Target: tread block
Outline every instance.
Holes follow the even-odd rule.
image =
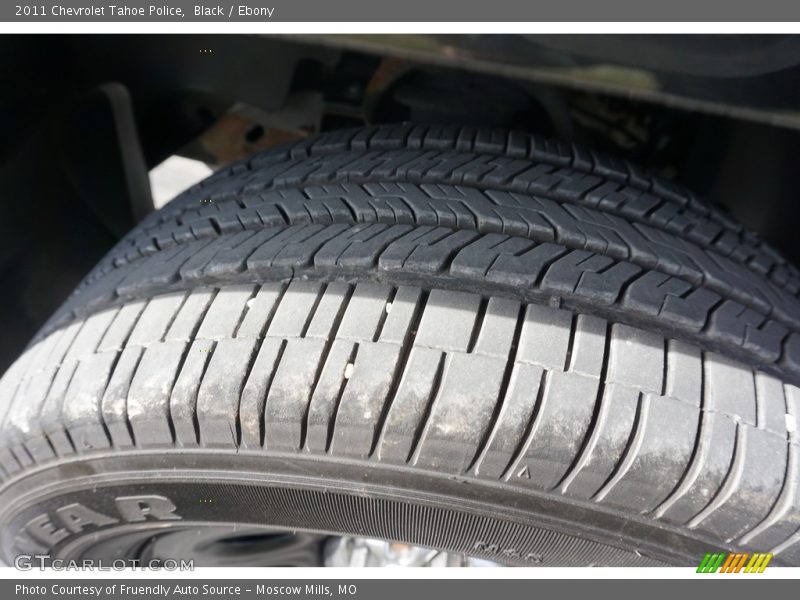
[[[33,377],[42,371],[50,368],[61,359],[53,360],[53,355],[60,342],[63,335],[67,333],[68,329],[62,329],[43,340],[32,344],[29,349],[30,355],[30,362],[26,364],[22,363],[25,367],[24,373],[20,372],[18,380],[20,383],[23,379]],[[9,369],[8,373],[13,373],[15,369]],[[2,411],[0,411],[0,422],[2,422]],[[2,379],[0,379],[0,385],[2,385]]]
[[[116,294],[123,297],[134,297],[145,292],[151,284],[165,286],[179,280],[179,272],[182,265],[196,254],[199,249],[212,242],[209,239],[204,241],[181,246],[175,246],[163,250],[158,253],[160,260],[152,264],[137,262],[133,262],[128,269],[122,271],[125,275],[115,286]]]
[[[536,404],[536,399],[543,381],[544,370],[538,366],[517,362],[513,368],[505,397],[501,399],[502,404],[493,430],[488,438],[485,450],[475,469],[477,477],[499,479],[511,463],[515,451],[523,441],[526,428],[532,417]]]
[[[137,446],[164,446],[172,443],[173,437],[170,428],[170,406],[169,397],[188,344],[181,342],[157,342],[147,346],[130,385],[127,401],[127,412]]]
[[[342,310],[350,296],[352,288],[346,284],[334,283],[330,283],[326,287],[313,315],[310,323],[305,333],[305,337],[309,338],[328,339],[340,321]]]
[[[376,264],[382,252],[388,245],[406,235],[414,229],[409,225],[395,225],[388,227],[381,225],[374,225],[361,230],[351,229],[356,232],[352,237],[342,240],[334,238],[328,241],[314,256],[314,264],[318,267],[331,267],[338,266],[351,269],[358,268],[369,268]],[[396,210],[391,209],[392,214],[397,214]]]
[[[605,358],[605,348],[607,324],[605,320],[596,317],[584,315],[578,315],[575,321],[574,335],[568,367],[569,371],[596,378],[600,377]]]
[[[513,340],[521,305],[516,301],[500,298],[490,298],[487,304],[485,313],[473,352],[479,354],[501,358],[508,358]]]
[[[692,289],[691,285],[684,280],[655,271],[648,271],[628,286],[622,301],[623,306],[633,311],[646,315],[657,315],[661,308],[669,298],[678,298]]]
[[[798,466],[800,462],[800,448],[790,443],[787,447],[787,477],[779,498],[769,516],[755,528],[748,532],[736,542],[750,548],[769,550],[779,555],[791,554],[790,548],[785,546],[800,529],[800,477],[798,477]],[[792,560],[789,556],[790,565]]]
[[[725,499],[717,497],[712,501],[711,510],[698,524],[690,523],[696,529],[722,539],[733,540],[754,527],[766,517],[777,498],[782,488],[787,458],[785,441],[772,433],[744,425],[740,425],[737,443],[741,445],[737,452],[741,459],[734,462],[731,474],[724,486]]]
[[[522,454],[507,477],[510,484],[525,485],[547,490],[553,489],[564,478],[577,455],[582,441],[590,424],[598,391],[598,379],[559,371],[550,371],[547,376],[539,410]]]
[[[239,409],[241,429],[241,445],[246,448],[260,448],[263,442],[264,407],[267,395],[285,344],[283,340],[276,338],[265,338],[261,345],[252,368],[242,391]]]
[[[505,359],[487,356],[455,353],[447,355],[441,383],[437,396],[433,398],[429,416],[419,441],[415,464],[427,468],[454,473],[464,473],[475,457],[488,426],[499,395],[506,364]]]
[[[800,444],[800,388],[790,384],[784,384],[784,390],[786,401],[786,409],[785,422],[789,440],[794,444]]]
[[[52,350],[46,357],[47,362],[59,365],[64,362],[67,352],[85,323],[79,320],[72,323],[63,330]],[[13,374],[15,370],[13,365],[8,372],[8,376]]]
[[[300,259],[294,256],[290,258],[280,258],[287,247],[297,248],[296,244],[301,243],[325,228],[320,225],[298,225],[284,228],[261,245],[247,258],[245,269],[258,275],[283,272],[287,275],[291,275],[291,264],[297,262],[307,262],[310,258]],[[318,247],[324,243],[324,239],[318,242]],[[305,248],[315,248],[310,243]],[[281,203],[282,208],[286,209],[286,203]],[[307,211],[303,211],[307,217]]]
[[[382,329],[380,333],[379,341],[389,343],[404,344],[411,334],[411,328],[415,314],[419,309],[420,303],[423,296],[421,288],[402,286],[397,289],[390,306],[387,306],[387,315]]]
[[[285,244],[277,251],[272,259],[271,263],[274,268],[286,267],[295,268],[312,266],[316,252],[324,243],[349,229],[349,225],[339,225],[335,224],[317,230],[310,235],[299,236],[286,240]],[[315,226],[308,226],[308,230]]]
[[[436,258],[440,266],[453,249],[452,247],[436,247],[435,244],[452,233],[451,229],[440,227],[432,227],[425,224],[413,229],[407,234],[391,242],[381,253],[378,260],[378,268],[382,271],[397,271],[403,269],[408,257],[418,248],[424,246],[434,246],[428,250],[429,258]],[[427,271],[434,272],[439,270],[431,267]]]
[[[51,385],[39,416],[41,426],[56,453],[60,456],[72,454],[75,450],[65,431],[62,417],[63,401],[70,381],[78,364],[75,360],[66,360],[60,366]]]
[[[188,280],[199,280],[203,279],[206,267],[211,263],[215,256],[228,250],[235,248],[255,234],[251,231],[245,231],[213,239],[202,244],[202,246],[194,248],[191,256],[182,264],[178,268],[178,273],[181,279]],[[198,220],[208,225],[208,220],[200,218]],[[275,231],[274,230],[266,229],[265,232]],[[209,233],[213,232],[212,228]]]
[[[667,295],[659,313],[660,316],[682,326],[688,331],[700,332],[708,320],[713,308],[720,301],[721,295],[703,288],[694,290],[684,297],[680,297],[673,295]]]
[[[688,404],[699,408],[702,396],[703,374],[703,365],[700,349],[679,341],[669,340],[667,354],[666,384],[665,389],[666,396],[682,401]]]
[[[461,352],[467,352],[480,305],[480,297],[474,294],[436,290],[430,292],[415,340],[415,345],[448,351]]]
[[[301,337],[306,325],[312,317],[315,305],[320,301],[320,295],[322,288],[320,284],[307,282],[291,282],[288,287],[282,301],[278,304],[277,309],[268,327],[266,335],[270,337]]]
[[[277,303],[283,292],[283,285],[271,283],[260,287],[254,297],[250,298],[246,303],[247,310],[236,332],[236,338],[249,338],[260,339],[264,337],[265,328],[277,309]]]
[[[335,424],[330,450],[332,454],[361,458],[368,458],[377,434],[383,410],[400,358],[401,348],[396,344],[379,343],[360,343],[352,370],[343,390],[335,417]]]
[[[30,361],[33,355],[33,350],[30,348],[25,350],[20,358],[14,362],[5,374],[0,379],[0,384],[3,384],[3,389],[6,394],[13,398],[13,392],[10,388],[16,388],[19,383],[23,380],[28,369]],[[76,333],[80,329],[83,324],[79,322],[75,329]],[[4,413],[9,407],[5,404],[2,408]],[[69,346],[64,349],[65,353]]]
[[[516,360],[537,365],[545,369],[562,371],[565,369],[570,340],[573,316],[569,311],[533,304],[528,306],[525,312],[525,320],[522,328]]]
[[[110,447],[110,441],[105,433],[101,412],[100,400],[105,390],[118,356],[118,352],[107,352],[92,355],[80,360],[64,396],[63,415],[64,423],[78,451],[83,451]]]
[[[279,364],[266,399],[265,412],[265,446],[268,450],[287,451],[300,451],[302,440],[302,427],[319,368],[325,345],[324,341],[313,339],[289,339],[286,344],[286,348]]]
[[[638,390],[622,385],[610,383],[605,386],[597,421],[584,450],[573,470],[565,479],[560,489],[567,495],[588,500],[597,493],[610,478],[616,466],[621,460],[632,431],[640,394]]]
[[[17,388],[7,383],[0,383],[0,402],[10,405],[3,424],[2,432],[2,439],[9,440],[25,441],[25,446],[35,461],[43,461],[53,457],[53,450],[44,438],[39,422],[39,415],[49,389],[57,372],[58,367],[49,367],[28,376]]]
[[[613,265],[615,261],[609,257],[584,251],[572,251],[555,261],[542,278],[541,285],[542,289],[567,294],[574,292],[584,273],[598,273],[605,270]]]
[[[609,352],[607,382],[618,383],[644,391],[660,394],[662,390],[665,366],[665,342],[662,336],[624,325],[616,324],[612,326]]]
[[[480,236],[476,232],[464,230],[456,230],[451,233],[447,230],[449,234],[442,239],[430,244],[416,244],[402,262],[403,269],[410,272],[425,273],[436,273],[444,270],[449,263],[450,257],[466,244]]]
[[[360,354],[361,346],[350,340],[337,340],[333,342],[327,355],[317,384],[310,401],[307,418],[307,432],[305,442],[307,448],[313,452],[324,453],[328,451],[331,440],[331,433],[337,410],[343,400],[343,394],[351,382],[345,377],[349,366],[355,375],[353,357],[358,360],[357,350]]]
[[[126,347],[137,346],[145,346],[162,340],[166,334],[168,328],[173,321],[183,303],[186,296],[186,292],[175,292],[161,295],[151,299],[146,305],[126,343]]]
[[[800,334],[794,333],[790,333],[783,343],[783,355],[781,359],[781,365],[792,371],[800,369]]]
[[[137,367],[141,359],[144,349],[138,346],[131,346],[122,350],[101,400],[101,408],[102,416],[111,438],[112,445],[117,448],[128,448],[135,444],[129,428],[130,424],[127,417],[127,401],[131,384]]]
[[[631,263],[622,261],[612,265],[601,272],[584,271],[574,289],[574,294],[587,299],[598,306],[603,305],[609,306],[613,305],[618,301],[620,293],[626,283],[642,272],[641,268]]]
[[[183,364],[172,388],[169,401],[170,413],[172,419],[177,445],[184,447],[197,446],[199,433],[196,428],[198,392],[207,366],[215,345],[214,341],[201,339],[193,341],[187,349]]]
[[[203,269],[202,274],[204,278],[222,278],[245,270],[247,258],[258,248],[279,233],[280,229],[269,228],[254,232],[246,232],[240,235],[238,244],[221,248]]]
[[[237,425],[240,397],[245,380],[256,351],[256,339],[224,339],[217,342],[209,362],[197,395],[197,414],[201,443],[207,447],[239,447],[239,436]]]
[[[564,247],[555,244],[545,243],[536,246],[520,255],[500,255],[486,273],[486,280],[512,286],[517,286],[523,289],[535,287],[546,268],[551,262],[566,252]]]
[[[450,267],[450,271],[453,275],[477,279],[483,278],[492,265],[502,256],[512,257],[516,254],[531,249],[535,244],[529,240],[521,237],[510,238],[506,235],[496,234],[489,234],[481,237],[462,248],[455,256]]]
[[[685,472],[691,457],[696,436],[699,410],[669,398],[646,395],[641,398],[641,411],[637,429],[634,433],[623,461],[614,477],[613,487],[597,499],[606,504],[624,507],[640,513],[650,512],[663,502],[675,488]]]
[[[247,307],[247,303],[254,295],[257,287],[249,285],[241,285],[229,286],[222,289],[216,295],[203,320],[196,337],[200,339],[222,340],[233,336]]]
[[[21,471],[23,467],[10,448],[2,447],[0,450],[0,466],[6,475],[12,475]]]
[[[745,424],[756,426],[756,402],[755,383],[752,370],[745,368],[739,363],[715,353],[705,353],[705,396],[708,409],[720,412],[730,416],[739,417]]]
[[[703,414],[700,432],[701,437],[697,451],[690,465],[685,479],[671,496],[657,510],[655,515],[670,523],[683,525],[687,523],[708,505],[717,494],[729,471],[733,458],[736,433],[736,424],[727,416],[719,413],[707,412]]]
[[[115,308],[102,311],[91,316],[86,320],[68,350],[63,361],[80,360],[94,353],[115,317],[118,310]],[[31,356],[30,352],[27,356]]]
[[[109,351],[121,351],[124,347],[128,338],[137,322],[146,304],[146,300],[137,300],[122,306],[106,332],[97,348],[98,352]]]
[[[200,289],[191,291],[176,315],[165,336],[163,341],[175,341],[190,342],[197,331],[204,316],[212,302],[215,296],[215,291],[208,289]]]
[[[785,439],[787,435],[787,425],[786,421],[787,411],[786,400],[784,396],[784,385],[779,379],[761,372],[755,372],[755,384],[757,411],[757,428],[769,431]]]
[[[392,288],[387,286],[365,283],[359,283],[355,287],[336,333],[336,338],[356,341],[371,340],[375,337],[379,327],[386,315],[386,308],[392,293]]]
[[[389,407],[382,433],[376,451],[378,460],[398,464],[405,464],[410,458],[416,436],[423,424],[422,421],[425,410],[431,400],[432,391],[443,366],[444,354],[436,350],[423,347],[413,347],[410,352],[407,363],[394,396]]]

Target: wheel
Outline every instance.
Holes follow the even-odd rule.
[[[354,564],[353,549],[380,546],[374,556],[404,556],[413,563],[433,548],[451,562],[487,561],[513,565],[696,565],[710,548],[774,552],[774,564],[800,565],[797,431],[800,372],[800,278],[796,269],[756,236],[684,190],[615,159],[522,133],[406,125],[333,133],[267,151],[212,175],[142,222],[90,273],[0,382],[1,448],[0,523],[5,560],[32,551],[58,557],[197,557],[202,564],[313,563]]]

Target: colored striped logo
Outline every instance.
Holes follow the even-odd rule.
[[[697,573],[737,573],[741,572],[748,573],[763,573],[774,556],[772,553],[706,553],[703,559],[697,569]]]

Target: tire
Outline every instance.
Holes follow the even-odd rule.
[[[265,152],[213,175],[144,220],[88,276],[1,380],[0,524],[6,561],[25,551],[61,556],[129,556],[146,540],[158,539],[174,558],[196,555],[182,541],[199,528],[224,542],[234,530],[272,541],[273,530],[307,532],[293,542],[303,549],[317,534],[391,539],[513,565],[695,565],[710,550],[773,552],[773,564],[800,565],[800,500],[798,496],[798,430],[800,366],[800,278],[796,269],[756,236],[688,192],[622,162],[527,134],[405,125],[333,133]]]

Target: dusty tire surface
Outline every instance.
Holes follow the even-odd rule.
[[[0,523],[5,560],[28,550],[66,556],[129,553],[135,541],[158,532],[236,524],[399,540],[519,565],[694,565],[712,548],[774,552],[774,564],[800,565],[800,500],[798,496],[798,414],[800,410],[800,278],[795,268],[753,234],[689,193],[625,163],[526,133],[404,125],[337,132],[262,153],[213,175],[141,222],[88,276],[0,381]]]

